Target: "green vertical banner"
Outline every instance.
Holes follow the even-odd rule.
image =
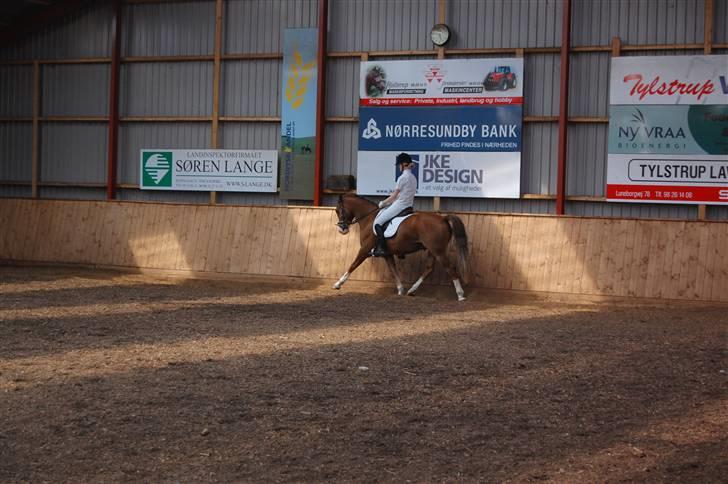
[[[286,29],[284,33],[281,126],[281,151],[280,192],[281,198],[301,200],[314,200],[314,175],[316,138],[317,64],[318,30],[313,29]]]

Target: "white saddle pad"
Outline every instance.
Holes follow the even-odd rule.
[[[403,217],[395,217],[390,223],[385,230],[385,238],[389,238],[393,237],[396,233],[401,223],[406,219],[415,214],[410,214]]]

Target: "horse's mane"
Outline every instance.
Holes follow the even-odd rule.
[[[345,197],[354,198],[359,199],[373,205],[377,205],[377,203],[370,200],[357,194],[353,193],[345,193],[347,194],[342,194],[341,196],[342,200]]]

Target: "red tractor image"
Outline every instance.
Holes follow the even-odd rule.
[[[488,73],[483,82],[483,86],[487,91],[512,89],[516,87],[517,83],[517,77],[511,70],[510,66],[498,66],[492,71]]]

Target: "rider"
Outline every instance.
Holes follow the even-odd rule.
[[[413,206],[415,196],[417,188],[417,181],[411,170],[413,163],[409,154],[405,153],[400,153],[396,158],[396,165],[398,165],[402,173],[397,180],[395,190],[384,200],[379,203],[380,210],[374,221],[374,229],[376,233],[377,239],[375,246],[372,250],[371,255],[380,257],[388,255],[386,247],[386,243],[384,235],[384,224],[396,216],[405,209]]]

